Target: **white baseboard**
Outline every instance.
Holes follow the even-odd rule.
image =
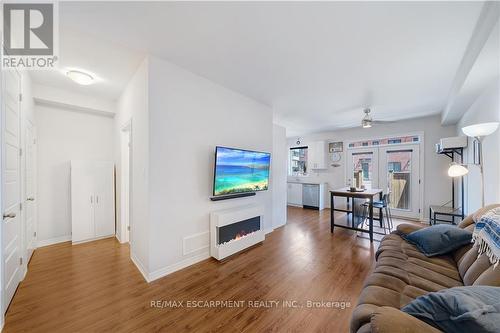
[[[144,278],[146,282],[150,282],[147,271],[142,263],[135,255],[131,250],[130,255],[130,257],[132,261],[138,269]]]
[[[64,242],[71,241],[71,235],[64,235],[66,236],[62,236],[44,240],[38,240],[37,243],[37,248],[38,248],[55,244]]]
[[[80,241],[72,242],[72,245],[75,245],[87,243],[99,240],[110,238],[114,237],[114,235],[112,234],[104,236],[88,239]]]
[[[286,222],[284,222],[278,225],[273,226],[273,230],[271,231],[273,231],[286,225]]]
[[[148,282],[156,280],[172,273],[179,270],[192,265],[199,262],[210,258],[209,251],[205,251],[200,254],[186,259],[179,262],[157,270],[149,274],[149,278]]]
[[[270,229],[265,229],[264,232],[266,235],[274,231],[274,228],[268,228]]]
[[[115,237],[118,241],[120,243],[125,243],[123,242],[122,242],[118,233],[117,234],[116,232]]]

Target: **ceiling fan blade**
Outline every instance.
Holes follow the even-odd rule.
[[[392,121],[378,120],[373,120],[372,123],[375,124],[385,124],[396,123],[396,121]]]

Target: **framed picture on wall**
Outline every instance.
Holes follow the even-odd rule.
[[[329,152],[331,153],[335,153],[342,152],[343,150],[343,142],[333,142],[329,143]]]

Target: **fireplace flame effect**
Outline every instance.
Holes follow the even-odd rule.
[[[216,245],[218,246],[222,246],[227,245],[233,242],[235,242],[243,238],[251,235],[255,233],[260,230],[256,230],[258,231],[249,232],[241,231],[236,234],[234,238],[226,242],[224,242]]]
[[[234,241],[235,240],[236,240],[240,239],[248,234],[243,230],[239,232],[235,235]]]

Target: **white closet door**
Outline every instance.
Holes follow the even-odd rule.
[[[94,191],[96,199],[94,207],[95,211],[94,217],[95,233],[96,238],[115,235],[114,188],[114,167],[113,163],[105,162],[100,162],[95,164],[93,172],[94,172]]]
[[[21,202],[20,151],[20,105],[19,101],[20,87],[20,74],[16,71],[4,71],[0,76],[1,80],[0,108],[2,109],[1,120],[1,133],[2,155],[1,162],[2,166],[1,170],[2,174],[1,181],[3,221],[2,225],[3,279],[3,310],[6,311],[21,279],[21,259],[23,254],[22,247],[21,215],[20,206]]]
[[[71,161],[71,190],[72,212],[72,241],[77,242],[95,238],[94,219],[94,206],[95,198],[93,190],[94,190],[94,173],[92,164],[84,161]]]

